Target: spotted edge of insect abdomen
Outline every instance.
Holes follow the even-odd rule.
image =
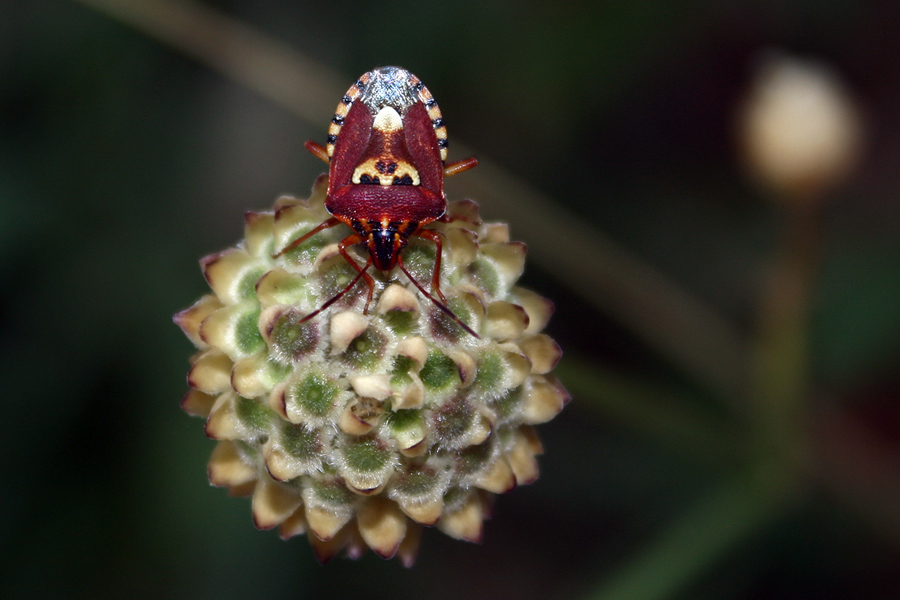
[[[406,75],[397,85],[405,85],[425,107],[437,138],[441,161],[446,161],[448,150],[447,130],[439,106],[431,93],[415,75],[403,69],[393,68]],[[361,96],[372,79],[373,71],[364,74],[349,88],[340,101],[335,111],[328,132],[326,151],[329,158],[333,156],[335,143],[343,126],[346,117],[355,101]]]

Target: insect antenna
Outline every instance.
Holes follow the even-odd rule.
[[[371,264],[371,257],[365,265],[347,286],[337,294],[326,302],[320,307],[313,312],[300,319],[299,323],[303,323],[311,319],[329,307],[337,301],[353,288],[363,276],[366,271]]]
[[[423,287],[409,272],[404,266],[401,255],[398,255],[397,262],[400,268],[403,272],[421,293],[425,296],[441,310],[455,321],[468,333],[478,339],[481,339],[479,335],[453,313],[450,309],[435,298],[427,291]]]

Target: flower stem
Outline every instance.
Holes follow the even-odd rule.
[[[317,125],[333,112],[335,100],[347,88],[337,74],[287,45],[229,16],[191,0],[75,0],[135,28],[146,35],[197,60],[211,69],[259,94],[311,124]]]
[[[792,476],[792,471],[773,461],[758,469],[724,482],[677,517],[629,563],[615,570],[612,575],[604,574],[601,581],[585,598],[601,600],[661,600],[675,597],[712,568],[713,564],[748,539],[760,535],[793,506],[797,497],[796,481]]]
[[[818,202],[787,202],[783,205],[781,240],[774,254],[771,268],[763,284],[758,313],[757,334],[751,362],[750,404],[754,412],[753,419],[762,445],[770,444],[774,447],[805,445],[809,387],[809,341],[808,336],[811,302],[822,253],[822,234]]]
[[[577,401],[575,408],[587,408],[599,413],[604,421],[612,421],[650,439],[681,450],[695,459],[726,461],[741,458],[741,445],[735,443],[735,436],[724,423],[714,422],[708,414],[692,409],[689,398],[681,397],[675,391],[631,378],[617,371],[567,354],[555,371]]]

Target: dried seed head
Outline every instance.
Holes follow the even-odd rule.
[[[375,273],[376,291],[368,316],[362,312],[367,290],[362,285],[309,321],[303,320],[356,276],[337,251],[338,231],[326,230],[276,260],[271,254],[328,218],[324,205],[325,179],[319,179],[309,200],[279,198],[273,213],[248,213],[243,244],[205,259],[200,264],[213,292],[174,318],[200,352],[192,358],[183,410],[206,419],[206,434],[218,442],[209,462],[209,481],[238,495],[251,495],[254,523],[261,529],[277,528],[284,539],[307,532],[317,557],[324,563],[342,550],[357,558],[367,546],[386,559],[397,554],[407,567],[414,561],[421,525],[433,526],[458,539],[480,541],[490,494],[503,493],[538,478],[536,456],[542,450],[531,426],[553,418],[570,396],[550,374],[561,354],[558,345],[541,331],[552,312],[552,303],[515,285],[524,265],[525,245],[509,241],[506,225],[481,223],[473,201],[451,204],[448,211],[463,218],[433,225],[446,236],[440,285],[454,314],[481,335],[475,339],[422,296],[401,272]],[[407,269],[420,281],[429,281],[436,254],[433,242],[413,238],[403,255]]]

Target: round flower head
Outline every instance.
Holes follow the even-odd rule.
[[[277,528],[284,539],[306,532],[318,558],[324,562],[344,549],[351,558],[360,556],[367,546],[385,559],[397,554],[407,566],[415,560],[421,525],[432,526],[457,539],[479,541],[491,496],[537,479],[540,444],[532,426],[552,419],[570,398],[550,372],[560,357],[559,346],[541,331],[552,313],[552,303],[515,285],[524,267],[525,245],[509,241],[507,225],[481,223],[474,201],[451,203],[448,212],[455,220],[430,225],[444,238],[440,286],[450,310],[481,337],[474,337],[421,293],[398,268],[389,274],[373,270],[376,292],[366,315],[367,286],[361,283],[311,319],[304,318],[342,291],[358,274],[337,249],[342,233],[333,229],[321,231],[296,248],[273,260],[272,255],[328,218],[324,203],[327,179],[318,179],[309,200],[279,198],[272,212],[246,214],[246,239],[236,247],[207,257],[200,262],[212,292],[174,319],[199,350],[192,358],[183,410],[206,419],[206,435],[219,441],[207,466],[210,482],[240,496],[252,496],[253,521],[259,529]],[[430,240],[413,238],[403,252],[403,264],[418,282],[430,282],[437,250]],[[365,248],[353,247],[347,250],[363,263]]]

